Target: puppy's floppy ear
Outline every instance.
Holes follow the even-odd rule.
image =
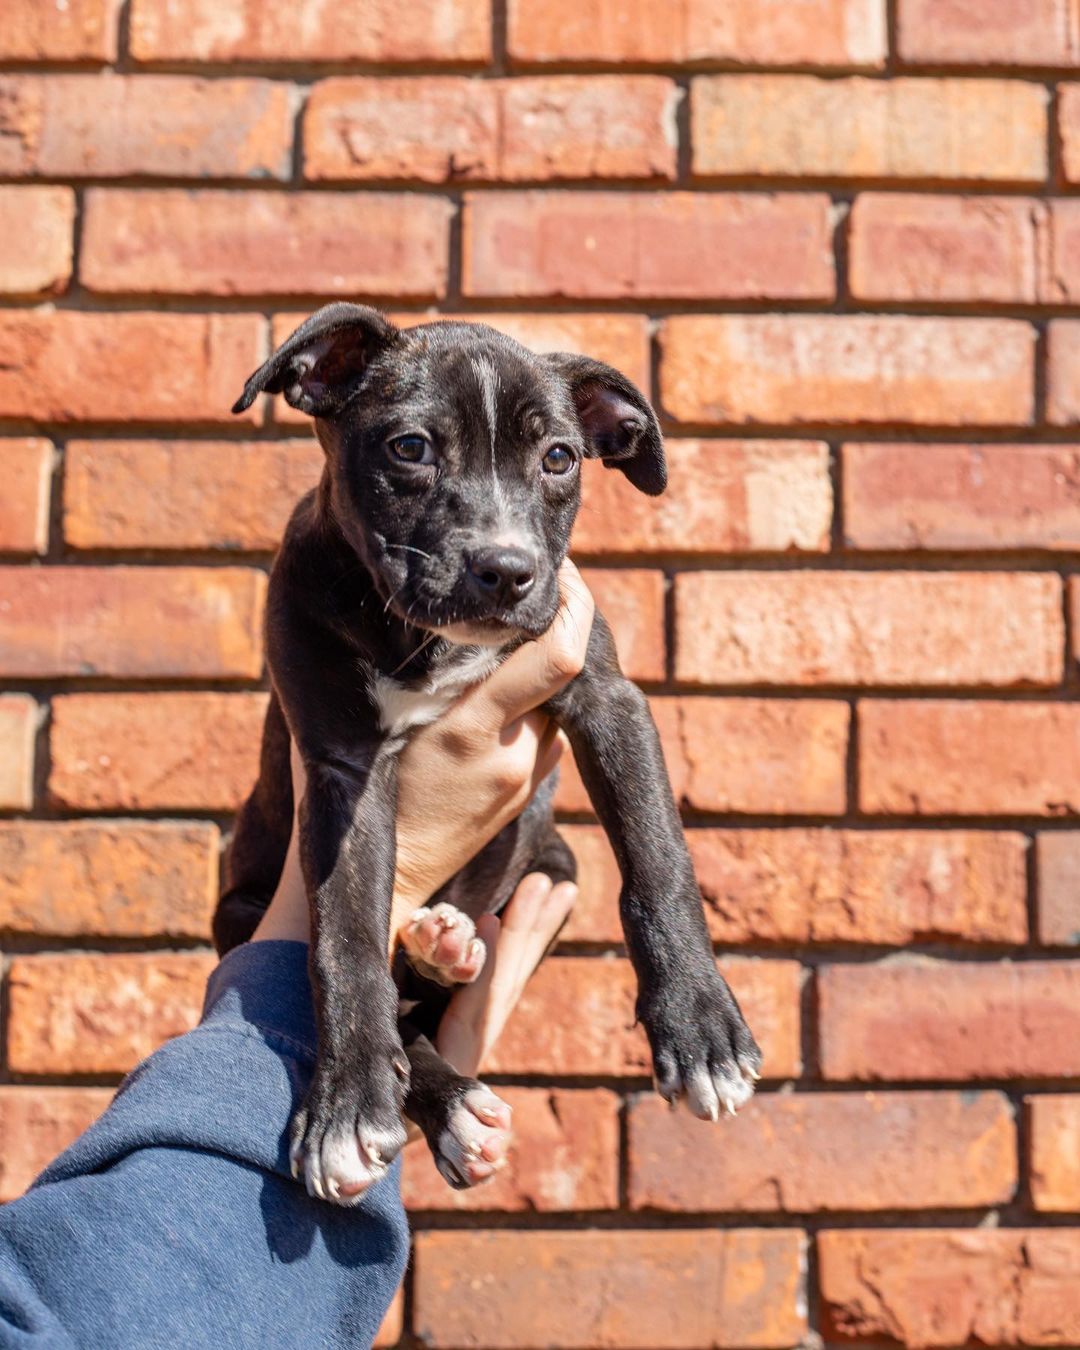
[[[235,415],[248,409],[260,392],[283,393],[289,405],[316,417],[329,417],[339,411],[355,389],[372,357],[396,338],[399,330],[377,311],[367,306],[336,302],[321,309],[307,319],[247,381],[242,394],[231,410]]]
[[[656,416],[650,404],[634,384],[612,367],[590,358],[566,353],[552,353],[546,358],[568,384],[584,432],[588,455],[603,459],[607,467],[620,468],[637,488],[650,495],[659,495],[666,487],[667,475],[662,436]]]

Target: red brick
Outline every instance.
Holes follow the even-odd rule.
[[[208,550],[264,552],[276,549],[289,516],[301,496],[317,483],[325,459],[322,450],[313,439],[248,443],[232,441],[131,441],[121,440],[69,441],[65,448],[64,491],[64,538],[70,548],[93,550],[119,549]]]
[[[803,1235],[789,1230],[671,1231],[606,1231],[520,1232],[426,1232],[416,1238],[413,1324],[422,1343],[430,1347],[492,1346],[520,1350],[542,1345],[555,1350],[592,1350],[597,1347],[679,1350],[702,1346],[778,1348],[797,1345],[807,1325],[802,1291]],[[468,1297],[462,1297],[462,1272],[467,1272]]]
[[[1043,87],[1028,82],[986,79],[856,78],[829,80],[807,75],[752,75],[700,76],[693,81],[691,99],[692,170],[696,176],[1009,182],[1041,183],[1047,172],[1047,93]]]
[[[15,187],[0,187],[0,237],[5,238],[5,248],[0,257],[0,293],[8,296],[33,297],[53,295],[66,289],[72,270],[75,194],[66,187]]]
[[[884,63],[887,43],[884,5],[878,0],[812,0],[795,8],[781,0],[736,0],[722,4],[714,0],[690,0],[674,14],[645,0],[546,0],[542,5],[525,0],[510,0],[508,8],[508,48],[513,60],[531,63],[578,62],[675,64],[704,61],[759,65],[801,65],[880,68]]]
[[[1064,634],[1060,579],[1047,573],[759,572],[683,572],[675,581],[676,644],[675,675],[683,683],[705,685],[1049,686],[1061,681]]]
[[[888,442],[852,444],[843,447],[845,540],[851,547],[870,550],[1014,550],[1031,549],[1075,551],[1080,548],[1080,452],[1074,446],[989,444],[967,445]]]
[[[1080,969],[1066,962],[956,963],[918,958],[885,963],[830,966],[818,973],[818,991],[822,1073],[825,1078],[887,1081],[916,1079],[943,1080],[1080,1076]]]
[[[463,290],[466,295],[500,297],[644,298],[831,299],[835,293],[830,200],[824,195],[581,193],[533,192],[472,194],[467,198],[463,229]]]
[[[73,694],[54,698],[51,729],[49,793],[54,802],[72,810],[235,810],[248,794],[257,777],[259,745],[267,697],[260,693],[171,693]]]
[[[1080,578],[1074,575],[1068,579],[1068,602],[1072,627],[1072,633],[1071,658],[1075,664],[1080,665]]]
[[[675,83],[659,76],[624,75],[480,80],[456,77],[330,79],[315,86],[306,107],[304,125],[304,176],[310,180],[406,179],[437,183],[455,180],[672,179],[676,174]]]
[[[282,193],[203,190],[126,191],[97,189],[87,192],[80,274],[85,287],[99,293],[242,295],[272,294],[385,295],[422,299],[446,294],[451,203],[441,198],[374,193]]]
[[[677,422],[721,424],[903,423],[962,426],[1031,423],[1034,413],[1034,329],[1014,320],[892,316],[729,315],[724,317],[687,315],[665,320],[662,330],[661,392],[665,409]]]
[[[1080,181],[1080,84],[1060,84],[1058,88],[1058,123],[1057,132],[1061,150],[1062,175],[1067,183],[1074,184]]]
[[[859,714],[859,775],[861,808],[869,813],[1048,816],[1080,814],[1080,706],[1072,704],[940,701],[880,701],[862,703]]]
[[[4,1149],[0,1161],[0,1203],[18,1198],[49,1162],[65,1149],[103,1113],[113,1095],[110,1089],[74,1087],[22,1087],[2,1086],[0,1090],[0,1135],[4,1140]]]
[[[873,1232],[854,1230],[822,1232],[817,1238],[824,1325],[828,1339],[870,1341],[921,1347],[1075,1345],[1080,1337],[1080,1298],[1074,1272],[1080,1256],[1080,1230],[968,1229],[927,1229]]]
[[[44,553],[48,542],[50,481],[53,463],[53,446],[43,438],[0,439],[0,473],[3,477],[4,493],[0,500],[0,552],[23,553]]]
[[[9,963],[7,1049],[9,1066],[15,1074],[123,1074],[165,1041],[190,1030],[198,1020],[207,978],[217,959],[209,952],[172,952],[121,954],[46,954],[16,957]]]
[[[546,960],[527,988],[485,1068],[494,1073],[571,1076],[640,1077],[651,1074],[651,1061],[643,1029],[634,1025],[635,979],[629,961],[613,958],[554,957]],[[763,1053],[766,1078],[796,1077],[801,1067],[799,1043],[799,985],[801,970],[797,962],[727,957],[719,967],[730,982]],[[573,1018],[565,1015],[567,1007],[575,1009]]]
[[[480,63],[491,59],[490,0],[411,0],[405,7],[390,0],[342,0],[329,9],[319,0],[285,4],[277,0],[246,0],[223,9],[217,0],[186,0],[182,7],[163,5],[157,0],[132,0],[130,21],[132,55],[139,62],[185,61],[215,63],[246,62],[294,63],[347,61],[399,63],[424,61]]]
[[[622,668],[633,679],[641,681],[663,681],[666,671],[665,651],[666,647],[664,611],[665,597],[665,579],[662,572],[639,569],[603,569],[591,568],[584,571],[584,579],[613,631]]]
[[[1038,834],[1036,846],[1038,889],[1038,927],[1040,942],[1051,945],[1080,945],[1080,832]]]
[[[3,28],[0,32],[0,59],[7,61],[115,61],[117,54],[117,23],[121,0],[68,0],[62,5],[44,6],[40,0],[5,0]]]
[[[1027,66],[1073,66],[1080,63],[1080,47],[1070,10],[1054,0],[933,0],[899,0],[897,30],[899,52],[905,60],[915,63]]]
[[[219,834],[215,825],[194,822],[0,821],[0,929],[33,936],[66,937],[132,937],[160,936],[208,939],[210,918],[217,894]]]
[[[506,1166],[487,1185],[464,1191],[453,1191],[439,1174],[426,1147],[408,1151],[401,1191],[408,1210],[475,1212],[487,1211],[542,1212],[605,1210],[618,1208],[619,1132],[619,1097],[605,1089],[578,1090],[498,1087],[497,1094],[513,1108],[513,1136]]]
[[[640,1098],[631,1104],[629,1119],[629,1197],[632,1208],[696,1212],[817,1212],[979,1208],[1009,1201],[1017,1183],[1016,1129],[1009,1101],[1000,1093],[917,1092],[867,1093],[759,1094],[721,1129],[682,1112],[671,1113],[661,1099]]]
[[[1047,402],[1047,418],[1050,423],[1063,426],[1072,426],[1080,422],[1080,322],[1067,320],[1053,320],[1048,327]]]
[[[0,417],[46,422],[161,422],[230,423],[230,408],[247,377],[263,358],[263,326],[260,316],[231,314],[96,313],[41,309],[0,312],[0,346],[6,357],[0,369]],[[253,409],[245,419],[254,422],[259,414]]]
[[[288,178],[292,132],[292,90],[284,83],[253,79],[208,80],[182,76],[129,76],[110,73],[103,75],[0,76],[0,103],[6,135],[0,139],[0,173],[6,176],[53,177]]]
[[[1031,1159],[1031,1191],[1034,1208],[1044,1212],[1080,1212],[1080,1095],[1035,1095],[1027,1099]]]
[[[261,623],[266,584],[265,574],[252,569],[230,568],[53,567],[32,569],[0,566],[0,610],[6,619],[0,634],[0,674],[33,678],[76,676],[258,678],[262,668]]]
[[[22,694],[0,694],[0,809],[26,810],[32,807],[34,793],[34,747],[39,716],[37,704],[33,698]]]
[[[669,473],[669,488],[659,500],[643,496],[623,476],[592,465],[586,466],[582,507],[573,532],[574,555],[624,555],[638,560],[642,555],[693,555],[828,551],[833,504],[828,448],[822,441],[668,440],[665,447]]]

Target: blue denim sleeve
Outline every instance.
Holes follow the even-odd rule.
[[[304,944],[260,941],[230,952],[210,978],[201,1025],[156,1052],[128,1077],[103,1117],[46,1169],[23,1198],[0,1210],[0,1347],[200,1348],[369,1346],[403,1275],[409,1236],[400,1197],[400,1163],[352,1209],[340,1209],[309,1197],[288,1172],[286,1129],[291,1112],[310,1079],[315,1039]]]

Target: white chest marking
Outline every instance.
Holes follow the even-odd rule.
[[[498,647],[480,648],[455,665],[437,673],[418,687],[412,687],[378,672],[371,677],[371,693],[379,711],[379,725],[389,738],[388,749],[397,749],[411,729],[430,724],[469,687],[480,682],[497,667],[503,655]]]

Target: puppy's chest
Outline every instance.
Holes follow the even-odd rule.
[[[431,673],[421,684],[407,684],[376,671],[369,677],[369,690],[376,707],[380,729],[386,734],[383,753],[393,753],[401,748],[413,730],[433,722],[468,688],[480,682],[495,669],[503,657],[502,649],[482,648],[463,655],[451,663]]]

